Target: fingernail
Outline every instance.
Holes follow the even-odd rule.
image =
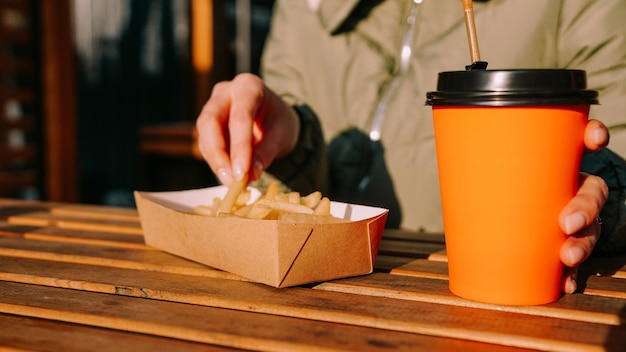
[[[255,160],[253,164],[253,172],[255,179],[258,179],[261,175],[264,169],[264,167],[263,163],[259,160]]]
[[[575,266],[582,262],[585,256],[585,253],[583,249],[579,247],[575,246],[571,247],[567,251],[568,258],[570,262],[569,263],[570,266]]]
[[[233,161],[233,167],[234,177],[239,180],[242,179],[245,172],[244,169],[244,164],[242,160],[241,159],[237,159]]]
[[[231,182],[232,184],[232,177],[230,173],[224,168],[220,168],[217,172],[217,175],[222,184],[226,185],[230,185]]]
[[[571,274],[573,275],[568,276],[566,281],[565,288],[565,292],[569,294],[575,293],[577,288],[576,274]]]
[[[579,213],[575,213],[570,215],[565,218],[565,230],[566,234],[572,234],[580,230],[584,227],[586,220],[583,214]]]

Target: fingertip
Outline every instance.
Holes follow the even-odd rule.
[[[564,292],[567,294],[572,294],[576,292],[577,288],[577,286],[576,273],[571,273],[573,274],[567,276],[565,282],[564,288]]]
[[[568,294],[572,294],[576,292],[578,288],[577,285],[577,279],[578,267],[571,267],[565,266],[563,273],[562,288],[564,293]]]
[[[586,254],[584,250],[579,246],[574,245],[574,246],[563,247],[561,251],[561,259],[564,264],[570,267],[573,267],[578,265],[586,258]]]
[[[240,158],[238,158],[234,160],[232,165],[233,169],[234,178],[238,180],[241,180],[248,171],[245,166],[245,165],[244,161]]]
[[[224,168],[219,168],[216,175],[222,184],[227,186],[231,184],[233,180],[233,176],[231,172],[228,169]]]
[[[609,142],[610,136],[608,130],[604,124],[597,120],[589,120],[588,125],[588,132],[586,133],[585,144],[587,148],[591,151],[596,151],[601,149],[607,146]]]
[[[584,215],[578,212],[566,216],[563,222],[563,229],[566,234],[570,235],[575,233],[580,230],[584,227],[586,223],[586,219]]]
[[[594,130],[593,135],[593,140],[598,147],[599,149],[604,147],[608,144],[609,140],[609,135],[608,131],[604,128],[598,128]]]

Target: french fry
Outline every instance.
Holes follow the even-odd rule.
[[[226,195],[221,202],[218,209],[218,213],[231,213],[236,203],[237,199],[243,190],[247,187],[248,181],[248,175],[245,173],[241,179],[234,179],[229,188]]]
[[[229,213],[219,213],[218,212],[217,217],[221,218],[225,218],[242,219],[246,219],[245,217],[239,216],[235,214]]]
[[[246,217],[247,217],[254,205],[252,204],[248,204],[241,207],[234,211],[234,214],[239,216]]]
[[[330,202],[329,198],[325,197],[323,197],[320,201],[316,208],[314,210],[313,214],[318,215],[330,216]]]
[[[242,190],[242,191],[237,198],[235,203],[235,207],[239,208],[244,206],[250,201],[251,193],[248,189],[247,189]]]
[[[267,199],[273,200],[276,196],[280,194],[280,190],[279,185],[273,182],[271,183],[270,183],[265,193],[264,198]]]
[[[294,204],[299,204],[301,203],[301,199],[300,194],[299,192],[290,192],[288,195],[288,202]]]
[[[276,183],[271,183],[264,194],[257,200],[249,204],[251,193],[247,188],[247,176],[240,180],[233,181],[223,199],[215,198],[212,206],[197,206],[194,213],[208,216],[232,218],[244,218],[258,220],[277,220],[291,222],[322,223],[335,223],[349,220],[334,217],[330,215],[330,200],[318,191],[312,192],[304,197],[301,197],[300,193],[295,191],[282,193]]]
[[[270,207],[275,210],[283,212],[313,214],[313,209],[312,209],[300,204],[295,204],[283,201],[270,200],[266,199],[262,199],[257,202],[257,204],[262,204]]]
[[[194,213],[201,215],[210,216],[216,216],[220,204],[222,200],[221,198],[217,197],[213,198],[213,202],[211,206],[201,205],[197,206],[194,210]]]
[[[322,197],[322,193],[319,191],[314,191],[301,199],[301,203],[312,209],[315,209],[319,203]]]
[[[276,195],[275,195],[273,199],[274,201],[281,202],[289,202],[289,195],[284,193],[280,193]]]
[[[201,215],[210,216],[214,216],[217,214],[216,213],[213,206],[209,206],[199,205],[194,210],[195,213]]]
[[[269,206],[264,204],[256,203],[250,208],[250,210],[246,216],[247,218],[260,220],[264,219],[271,213],[273,209]]]

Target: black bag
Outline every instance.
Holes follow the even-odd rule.
[[[330,187],[329,195],[331,199],[351,203],[382,207],[390,210],[385,227],[396,228],[400,226],[402,214],[396,194],[384,160],[384,149],[380,141],[373,141],[364,133],[355,127],[343,132],[333,139],[328,146],[327,151]]]

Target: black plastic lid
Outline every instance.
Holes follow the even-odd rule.
[[[598,91],[586,90],[586,71],[578,70],[552,69],[521,69],[519,70],[472,70],[443,72],[439,73],[437,91],[427,93],[426,105],[441,106],[518,106],[541,105],[581,105],[598,104]]]

